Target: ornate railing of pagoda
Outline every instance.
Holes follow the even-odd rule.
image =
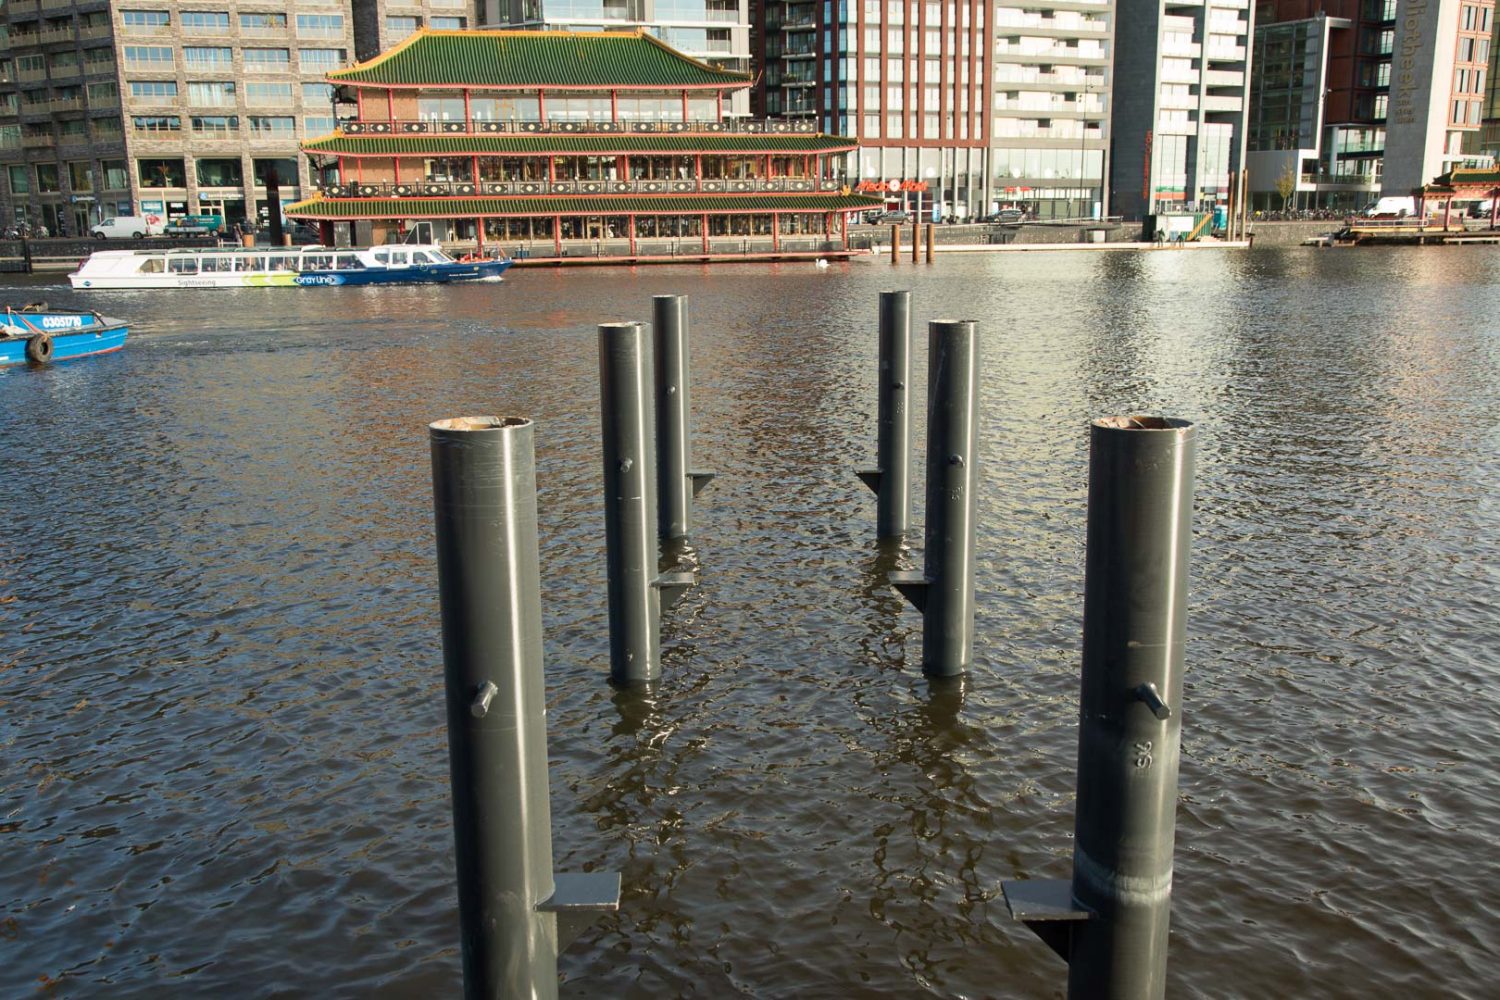
[[[611,180],[450,182],[430,181],[403,183],[354,183],[323,186],[323,196],[334,198],[415,198],[452,196],[463,197],[500,195],[725,194],[773,192],[792,193],[839,192],[845,183],[838,180],[790,177],[777,178],[678,180]]]
[[[341,118],[337,124],[345,135],[404,136],[408,135],[543,134],[817,134],[816,120],[746,119],[671,121],[582,121],[560,120],[537,121],[476,119],[439,121],[433,120],[361,121]]]

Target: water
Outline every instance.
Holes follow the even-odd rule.
[[[1198,421],[1200,448],[1169,993],[1176,996],[1487,996],[1500,954],[1496,678],[1500,354],[1494,257],[1487,250],[1416,249],[944,257],[938,264],[519,271],[502,284],[455,288],[97,294],[11,285],[0,298],[90,304],[133,321],[124,353],[0,377],[0,510],[0,901],[0,995],[453,996],[459,971],[425,424],[439,417],[500,412],[536,419],[556,868],[622,872],[624,903],[562,957],[564,996],[1041,997],[1061,995],[1066,967],[1006,913],[1001,880],[1067,876],[1070,861],[1088,419],[1150,411]],[[914,317],[979,319],[984,353],[977,662],[961,698],[932,690],[920,674],[920,619],[885,584],[871,495],[853,475],[874,460],[875,297],[885,287],[912,288]],[[665,682],[648,698],[609,688],[594,323],[648,316],[652,293],[692,296],[696,465],[718,472],[695,511],[701,585],[665,618]]]

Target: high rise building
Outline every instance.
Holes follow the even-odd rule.
[[[990,150],[993,199],[1000,205],[1022,207],[1037,218],[1094,218],[1108,211],[1105,165],[1108,151],[1114,40],[1114,0],[1079,0],[1066,4],[1000,0],[995,9],[992,57],[994,89]]]
[[[1282,177],[1291,180],[1290,206],[1355,210],[1383,194],[1402,197],[1476,154],[1480,146],[1485,96],[1491,77],[1494,0],[1267,0],[1258,8],[1248,160],[1255,208],[1280,208]]]
[[[918,211],[927,219],[976,216],[986,212],[990,201],[988,155],[991,100],[993,5],[985,0],[960,0],[948,3],[907,0],[763,0],[752,46],[761,75],[752,100],[758,112],[770,116],[817,117],[822,131],[855,137],[860,147],[848,155],[847,174],[862,191],[882,194],[888,207]]]
[[[1250,0],[1118,0],[1116,7],[1111,159],[1109,167],[1112,212],[1132,218],[1226,203],[1229,195],[1229,175],[1244,163],[1251,26]]]
[[[1382,189],[1385,195],[1405,195],[1464,162],[1464,133],[1479,133],[1482,124],[1495,0],[1401,0],[1397,7]]]
[[[617,31],[639,27],[687,55],[718,69],[748,73],[751,69],[751,0],[478,0],[479,26],[584,32]],[[750,115],[749,95],[742,91],[734,94],[726,113],[734,118]]]
[[[276,186],[285,201],[297,198],[310,180],[298,148],[299,138],[331,132],[334,122],[326,73],[345,64],[353,46],[348,6],[329,0],[301,0],[295,5],[229,0],[184,4],[171,0],[145,0],[125,8],[96,0],[24,0],[4,4],[0,56],[0,163],[5,175],[1,196],[5,221],[84,233],[92,223],[108,215],[217,213],[229,220],[266,216],[270,189]]]

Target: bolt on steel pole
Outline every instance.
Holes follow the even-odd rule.
[[[692,502],[700,491],[714,476],[713,472],[691,470],[689,328],[687,297],[683,295],[658,295],[653,298],[653,328],[659,507],[658,518],[658,537],[662,541],[689,537],[691,523]]]
[[[972,660],[974,617],[974,571],[978,411],[978,335],[975,321],[933,321],[929,326],[928,423],[924,568],[920,573],[902,572],[891,574],[891,583],[923,613],[923,671],[930,676],[955,676],[966,672]]]
[[[447,716],[465,997],[474,998],[557,996],[558,912],[618,908],[619,876],[554,876],[552,869],[532,422],[523,418],[471,417],[437,421],[430,429]]]
[[[882,291],[879,299],[877,417],[877,468],[858,472],[859,478],[877,494],[877,537],[883,539],[904,537],[910,521],[910,485],[911,421],[908,399],[911,371],[910,291]]]
[[[1165,991],[1182,711],[1183,660],[1195,454],[1195,429],[1189,421],[1159,417],[1109,417],[1092,423],[1074,861],[1072,881],[1005,883],[1004,892],[1014,915],[1027,923],[1069,962],[1070,998],[1161,998]]]

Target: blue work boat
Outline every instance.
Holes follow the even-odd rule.
[[[124,321],[103,316],[96,312],[76,312],[50,311],[42,302],[19,309],[6,307],[0,326],[0,367],[23,364],[39,365],[114,351],[124,347],[129,328]]]

